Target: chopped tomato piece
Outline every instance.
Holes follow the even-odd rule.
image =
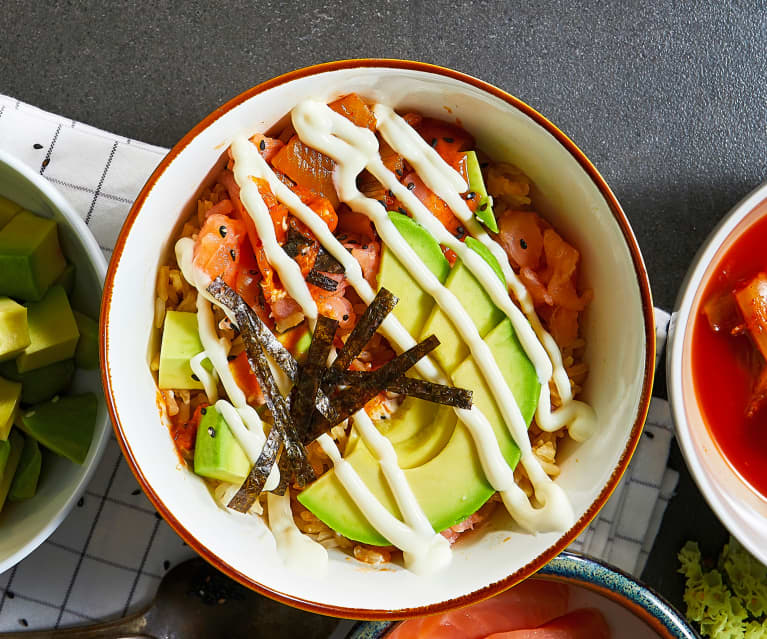
[[[256,146],[257,146],[262,157],[268,162],[284,147],[284,143],[279,139],[267,137],[261,133],[257,133],[250,138],[250,141]]]
[[[197,406],[191,418],[187,421],[183,423],[178,423],[172,422],[171,427],[171,436],[178,452],[182,459],[190,459],[193,454],[197,431],[202,417],[203,411],[209,404],[203,403]]]
[[[250,365],[245,352],[243,351],[233,360],[229,362],[229,367],[238,386],[244,393],[249,404],[253,404],[260,405],[264,404],[264,398],[257,378]]]
[[[763,356],[767,359],[767,274],[760,273],[741,289],[735,291],[735,299],[743,317],[750,336]]]
[[[206,222],[200,230],[194,252],[194,263],[212,279],[221,276],[230,287],[235,285],[237,275],[242,254],[242,246],[246,238],[246,232],[242,223],[238,220],[222,215],[214,215],[207,218]]]
[[[328,199],[334,208],[338,205],[338,199],[333,181],[333,171],[335,164],[332,159],[304,144],[297,136],[293,136],[284,148],[277,153],[272,160],[272,165],[296,183]]]
[[[414,194],[445,227],[451,233],[460,239],[464,239],[466,232],[461,222],[453,213],[446,203],[429,189],[421,180],[414,171],[403,178],[403,182]]]
[[[357,126],[367,128],[374,132],[376,128],[376,119],[372,111],[366,103],[356,94],[351,93],[327,105],[333,110],[347,118]]]

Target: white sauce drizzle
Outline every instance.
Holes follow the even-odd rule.
[[[204,350],[190,359],[190,366],[193,372],[203,385],[207,397],[210,403],[217,401],[218,393],[217,387],[218,377],[215,368],[212,373],[203,367],[202,362],[207,358],[207,354]]]
[[[510,288],[520,303],[528,321],[524,321],[519,310],[493,275],[488,264],[472,250],[446,230],[411,191],[404,187],[380,161],[367,169],[412,212],[416,220],[421,224],[442,244],[452,249],[482,284],[496,305],[509,317],[524,349],[536,368],[542,385],[541,396],[536,413],[536,421],[541,429],[551,432],[569,424],[569,432],[578,442],[586,439],[596,430],[596,415],[589,405],[572,399],[572,388],[557,345],[552,336],[544,329],[536,312],[529,292],[511,267],[508,256],[501,246],[490,237],[476,220],[461,194],[468,189],[465,181],[422,137],[388,106],[377,104],[374,109],[378,129],[385,141],[417,170],[419,176],[427,187],[445,201],[458,218],[467,226],[470,233],[490,250],[499,262]],[[563,403],[563,407],[552,414],[548,379],[553,379]]]
[[[328,568],[328,551],[321,545],[299,531],[294,521],[290,503],[290,493],[288,488],[283,496],[279,496],[271,492],[267,493],[267,501],[269,526],[275,539],[278,553],[288,567],[298,572],[309,574],[315,577],[324,575]]]
[[[421,524],[408,525],[393,516],[372,493],[353,467],[343,458],[331,437],[324,433],[317,440],[323,450],[331,459],[337,477],[372,526],[394,545],[402,550],[407,568],[417,574],[429,574],[445,566],[450,562],[451,552],[447,539],[435,533],[426,521],[430,533],[421,530]],[[385,473],[388,467],[391,471],[389,460],[379,458]],[[387,477],[393,491],[398,482]],[[408,508],[412,507],[421,511],[414,499],[414,504],[408,504]],[[423,516],[422,512],[414,518],[420,520]],[[402,495],[397,496],[398,505]],[[403,512],[405,519],[409,516]],[[396,454],[394,463],[396,467]]]

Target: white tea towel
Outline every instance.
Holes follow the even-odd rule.
[[[67,626],[122,614],[153,595],[161,577],[170,567],[194,554],[159,516],[138,487],[112,435],[96,475],[71,514],[47,542],[12,569],[0,576],[0,631]],[[88,224],[108,259],[122,223],[139,191],[167,150],[121,137],[48,113],[0,94],[0,149],[17,156],[56,185]],[[670,438],[670,420],[665,401],[654,399],[647,430],[620,488],[590,527],[572,547],[606,559],[632,573],[639,574],[658,529],[667,502],[676,485],[676,474],[666,469]],[[665,340],[666,318],[659,315],[659,352]]]

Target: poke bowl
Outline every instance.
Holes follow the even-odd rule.
[[[4,499],[9,491],[5,488],[3,509],[0,515],[0,572],[7,570],[23,559],[51,535],[71,510],[95,471],[109,436],[108,416],[98,371],[79,369],[72,365],[68,373],[55,373],[65,382],[55,378],[56,393],[88,394],[90,407],[96,411],[92,422],[93,432],[84,443],[75,463],[47,449],[44,436],[38,454],[39,464],[34,489],[22,500]],[[60,298],[71,300],[72,307],[94,318],[98,315],[101,289],[106,269],[106,261],[96,241],[81,218],[56,188],[20,160],[0,151],[0,196],[22,208],[27,216],[34,219],[47,218],[56,222],[55,229],[63,256],[72,267],[71,293],[62,293]],[[16,372],[15,360],[6,357],[0,365],[0,376],[5,387],[16,385],[28,390],[27,377],[12,379]],[[11,443],[11,451],[3,460],[4,474],[8,469],[13,453],[13,439],[21,440],[18,411],[10,431],[5,431],[5,440]],[[39,387],[35,391],[38,396],[25,405],[28,412],[30,405],[49,398],[52,390],[44,398],[44,390]],[[90,368],[98,368],[97,350],[94,345]],[[17,407],[30,398],[23,389],[18,397]],[[49,367],[35,370],[57,371],[58,362]],[[24,445],[34,437],[28,432],[23,435]],[[8,396],[3,392],[3,408],[7,407]],[[93,339],[97,338],[97,325],[94,321]],[[53,330],[64,333],[61,325]],[[7,330],[8,324],[4,322],[3,331]],[[8,337],[4,334],[4,345]]]
[[[143,189],[121,233],[109,271],[102,310],[103,377],[119,442],[134,472],[160,513],[197,552],[231,577],[279,601],[320,613],[356,618],[408,617],[459,606],[490,596],[529,576],[564,549],[591,520],[616,486],[637,443],[649,403],[655,348],[651,298],[642,259],[626,218],[601,176],[569,139],[533,109],[495,87],[447,69],[403,61],[365,60],[331,63],[290,73],[247,91],[212,113],[174,147]]]
[[[760,312],[764,291],[762,285],[765,267],[762,248],[767,220],[767,185],[762,185],[747,196],[726,215],[701,248],[689,270],[680,292],[672,319],[666,365],[672,412],[681,448],[694,479],[713,510],[733,535],[759,560],[767,563],[767,481],[761,381],[764,368],[761,322],[765,316]]]
[[[469,627],[475,636],[485,636],[492,632],[500,636],[523,637],[527,631],[532,636],[547,636],[541,628],[553,624],[565,636],[599,638],[616,637],[636,639],[696,639],[698,635],[675,608],[653,590],[612,566],[582,555],[566,552],[553,560],[537,574],[522,585],[527,592],[506,591],[503,595],[456,613],[446,613],[439,623],[434,620],[418,628],[417,621],[400,624],[401,628],[396,632],[398,625],[391,622],[367,622],[358,624],[348,635],[348,639],[404,639],[409,636],[428,639],[430,629],[437,637],[466,636]],[[595,627],[590,630],[585,627],[589,622]],[[483,605],[488,611],[479,610]]]

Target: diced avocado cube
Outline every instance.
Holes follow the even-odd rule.
[[[0,230],[14,217],[22,210],[22,207],[18,204],[0,195]]]
[[[98,404],[96,396],[92,393],[87,394],[56,397],[50,401],[37,405],[27,411],[20,411],[20,416],[15,422],[28,435],[35,438],[38,442],[55,453],[65,457],[79,464],[83,463],[89,450],[95,426]]]
[[[60,248],[56,223],[51,220],[37,216],[27,211],[21,211],[0,230],[0,294],[27,301],[36,301],[41,299],[54,281],[59,277],[66,267],[66,261]]]
[[[18,431],[12,430],[7,441],[0,442],[0,465],[2,468],[2,475],[0,478],[0,510],[4,505],[12,482],[19,464],[24,446],[24,438]]]
[[[8,496],[9,501],[20,501],[34,497],[36,492],[41,470],[42,458],[38,443],[34,438],[26,436],[24,440],[24,444],[19,463],[12,481]]]
[[[65,268],[52,284],[52,286],[59,285],[63,287],[69,297],[71,296],[74,289],[76,270],[75,272],[75,267],[72,263],[68,263]]]
[[[73,359],[69,359],[23,373],[19,373],[15,361],[0,362],[0,375],[10,380],[21,383],[21,403],[26,404],[36,404],[52,398],[67,388],[75,374],[75,364]]]
[[[482,222],[494,233],[498,233],[498,227],[494,214],[492,197],[488,195],[477,156],[475,151],[470,151],[465,153],[466,159],[466,165],[469,182],[469,190],[475,193],[478,200],[475,216]]]
[[[79,331],[65,291],[58,285],[50,288],[43,299],[28,305],[28,322],[31,344],[17,357],[17,368],[19,373],[24,373],[74,356],[79,338]]]
[[[190,364],[190,359],[204,350],[200,340],[196,313],[173,311],[168,311],[165,318],[160,355],[159,376],[159,389],[202,389],[203,385],[193,374]]]
[[[18,383],[0,377],[0,440],[7,440],[9,434],[14,421],[15,415],[22,391],[22,385]]]
[[[30,345],[30,338],[27,319],[27,309],[7,297],[0,297],[0,361],[14,358],[21,352]]]
[[[250,463],[237,440],[232,433],[224,418],[213,406],[206,408],[198,428],[196,439],[194,459],[194,472],[201,476],[237,484],[242,484],[250,471]]]
[[[98,322],[83,314],[77,311],[73,311],[80,335],[75,352],[75,362],[78,368],[91,370],[99,368],[99,326]]]

